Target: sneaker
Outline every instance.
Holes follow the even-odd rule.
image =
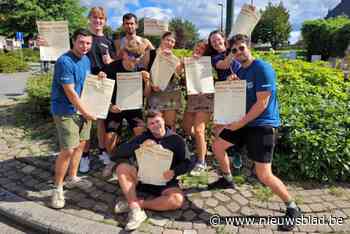
[[[283,224],[278,226],[278,229],[282,231],[292,231],[296,225],[296,222],[297,218],[301,217],[301,211],[299,207],[293,208],[289,208],[287,207],[285,215],[283,218]]]
[[[64,207],[65,205],[65,199],[63,191],[63,189],[56,189],[58,188],[54,189],[53,190],[51,201],[51,207],[55,209],[60,209]]]
[[[79,172],[81,173],[85,173],[89,172],[90,168],[90,159],[87,155],[87,157],[81,157],[79,168]]]
[[[228,157],[229,155],[232,159],[233,165],[234,168],[238,169],[242,167],[242,161],[241,156],[236,150],[234,147],[230,147],[227,151]]]
[[[207,167],[206,163],[196,163],[193,169],[191,170],[190,175],[194,176],[198,176],[203,172],[205,171]]]
[[[116,206],[115,204],[114,212],[117,214],[125,213],[130,211],[129,205],[128,204],[126,200],[119,200],[121,201],[117,201]]]
[[[130,210],[128,217],[128,222],[126,225],[125,230],[128,231],[134,230],[138,228],[147,218],[147,216],[145,212],[140,208],[134,208]]]
[[[230,188],[234,189],[235,187],[233,181],[231,182],[227,181],[224,177],[221,177],[221,178],[214,182],[210,184],[208,184],[208,190],[219,189],[226,189]]]
[[[109,154],[107,152],[103,151],[99,156],[99,158],[102,162],[103,160],[103,164],[106,165],[110,164],[111,162]]]
[[[87,189],[91,187],[92,185],[92,183],[84,178],[80,177],[67,177],[65,181],[65,187],[69,188],[70,189],[74,188]]]

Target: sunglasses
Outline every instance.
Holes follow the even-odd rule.
[[[240,46],[237,48],[233,47],[235,48],[231,48],[231,52],[232,54],[236,54],[238,51],[243,52],[244,51],[246,47],[244,46]]]

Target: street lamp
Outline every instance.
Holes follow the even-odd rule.
[[[223,3],[218,3],[218,7],[219,5],[221,8],[221,20],[220,23],[221,21],[220,26],[220,31],[223,32]]]

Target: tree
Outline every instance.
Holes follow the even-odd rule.
[[[32,37],[36,32],[36,20],[67,20],[69,23],[69,30],[71,32],[80,27],[87,27],[87,19],[85,15],[87,9],[85,7],[81,7],[78,0],[2,0],[0,3],[0,33],[9,37],[13,37],[16,31],[24,32],[25,38]]]
[[[191,22],[187,20],[183,20],[180,18],[173,18],[169,23],[169,30],[175,32],[176,36],[176,41],[175,48],[184,48],[189,49],[193,47],[195,43],[195,42],[199,40],[199,35],[198,30],[195,25]]]
[[[273,48],[276,49],[278,47],[283,45],[285,41],[288,41],[289,36],[292,29],[291,25],[289,21],[289,13],[281,1],[278,5],[274,5],[269,1],[268,5],[262,13],[262,16],[259,22],[255,28],[252,34],[252,42],[256,43],[261,40],[264,43],[270,42]]]

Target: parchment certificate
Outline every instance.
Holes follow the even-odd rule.
[[[141,145],[141,147],[135,151],[136,156],[138,165],[138,177],[140,181],[147,184],[158,185],[166,185],[167,181],[163,176],[163,173],[168,170],[169,170],[171,165],[173,156],[173,152],[167,149],[164,149],[161,145],[157,144],[152,145],[148,146]]]
[[[245,115],[246,111],[246,80],[235,80],[233,81],[224,81],[216,82],[215,86],[214,103],[214,123],[219,124],[228,124],[241,119]]]
[[[58,57],[69,50],[70,48],[69,38],[68,23],[67,21],[36,21],[37,25],[39,34],[48,44],[44,46],[40,46],[40,60],[45,61],[56,61]]]
[[[197,59],[191,58],[184,58],[185,69],[186,79],[187,93],[190,95],[204,93],[215,93],[212,71],[211,63],[211,59],[208,55]]]
[[[116,104],[120,110],[126,110],[139,109],[143,107],[143,96],[142,81],[142,77],[140,72],[127,72],[125,73],[117,73],[117,87],[116,100]]]
[[[169,22],[160,20],[149,18],[144,18],[144,35],[155,36],[161,36],[164,32],[168,31],[168,23]]]
[[[252,5],[244,4],[242,7],[233,27],[232,34],[233,35],[239,34],[243,34],[249,36],[250,36],[256,25],[260,19],[261,15],[259,11],[253,6]]]
[[[167,56],[166,56],[159,52],[159,54],[158,52],[151,68],[151,75],[152,81],[155,86],[159,86],[159,88],[163,91],[165,90],[170,80],[176,69],[176,67],[178,63],[178,59],[175,55]]]
[[[114,88],[115,82],[114,80],[106,79],[99,80],[96,75],[88,75],[84,83],[83,91],[82,92],[81,99],[84,104],[87,108],[89,112],[93,114],[98,118],[102,119],[106,119],[109,109]]]

